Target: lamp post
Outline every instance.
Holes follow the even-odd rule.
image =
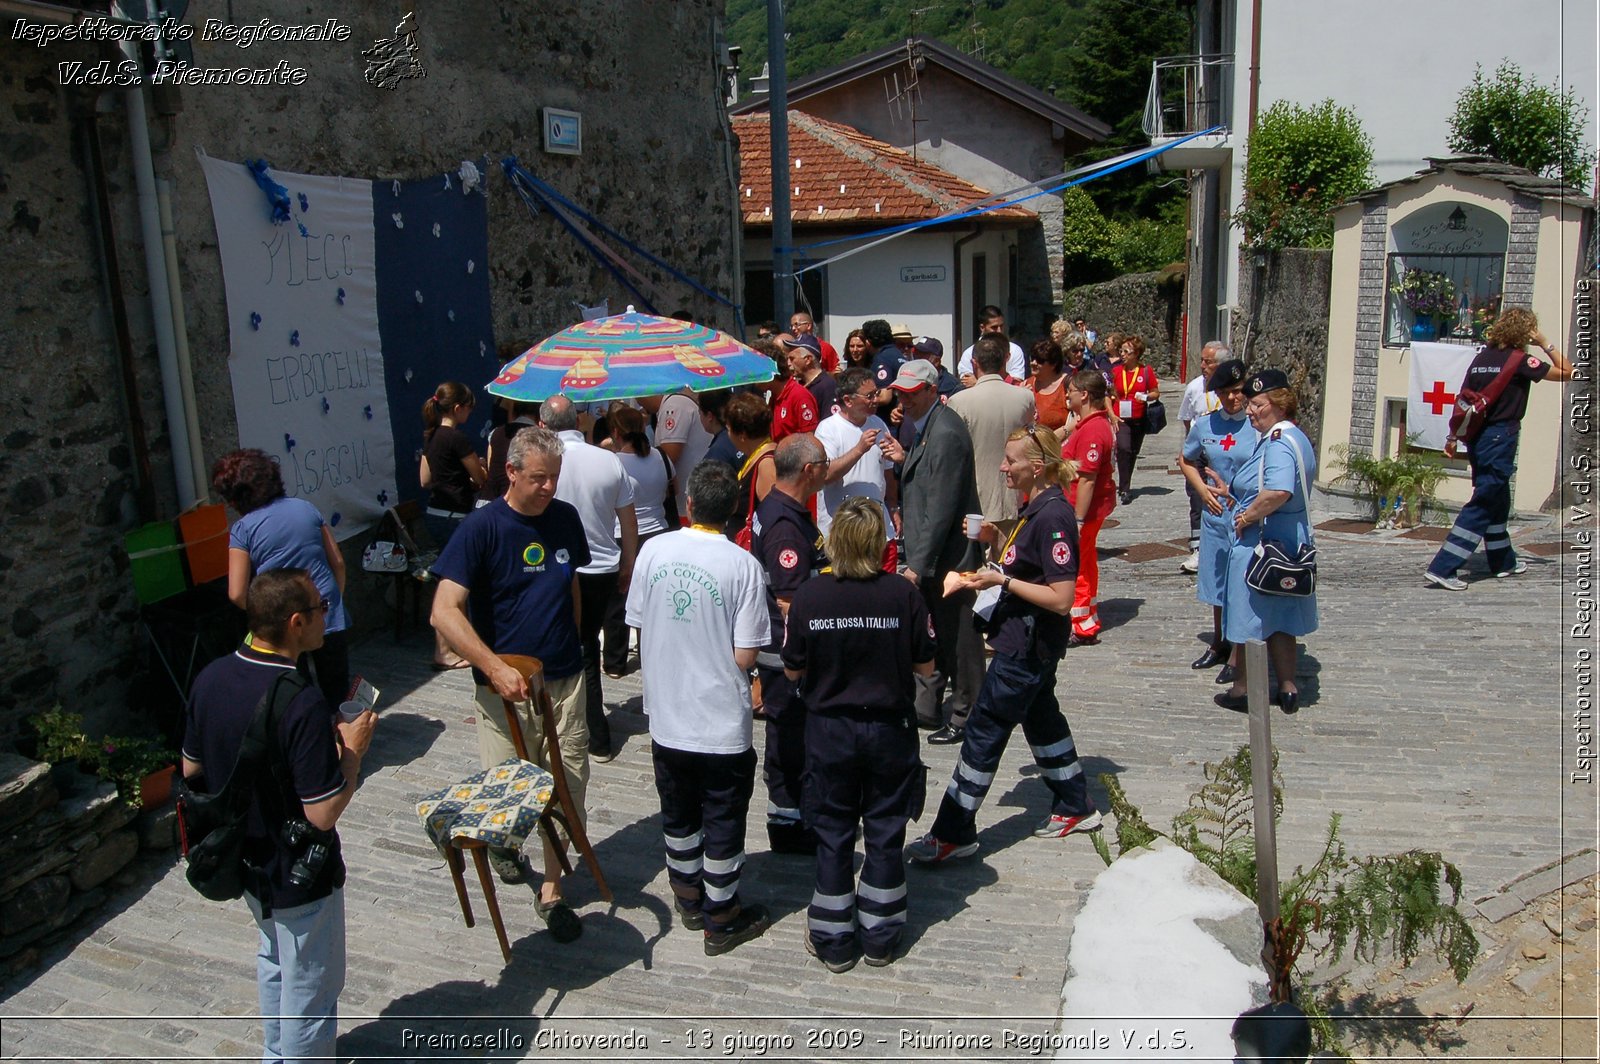
[[[787,129],[787,94],[785,20],[782,0],[767,0],[768,25],[769,107],[772,167],[772,231],[774,320],[788,323],[794,309],[792,261],[791,186]]]

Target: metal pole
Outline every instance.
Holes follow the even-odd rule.
[[[1249,641],[1242,648],[1246,673],[1251,760],[1258,908],[1264,928],[1270,928],[1279,918],[1279,885],[1272,785],[1271,709],[1268,692],[1268,655],[1264,642]],[[1269,935],[1264,938],[1262,958],[1269,972],[1277,972],[1277,959]]]
[[[787,93],[785,21],[782,0],[768,0],[768,80],[772,170],[773,318],[785,330],[794,310],[791,209],[791,174],[787,130]]]

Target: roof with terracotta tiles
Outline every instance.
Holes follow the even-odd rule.
[[[991,197],[991,192],[917,158],[907,151],[865,135],[851,127],[796,111],[789,111],[789,149],[791,174],[791,213],[794,226],[875,227],[939,218]],[[768,114],[734,116],[731,121],[740,141],[740,199],[746,225],[771,225],[772,163]],[[1020,207],[1007,207],[987,213],[986,218],[1018,224],[1035,220],[1035,213]]]

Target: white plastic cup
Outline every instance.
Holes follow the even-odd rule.
[[[360,716],[367,708],[364,703],[352,700],[341,703],[338,710],[341,720],[345,722],[352,722]]]
[[[976,541],[980,537],[982,525],[984,521],[984,515],[980,513],[965,514],[965,534],[967,539]]]

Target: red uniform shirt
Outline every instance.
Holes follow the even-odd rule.
[[[1116,494],[1114,489],[1115,461],[1115,434],[1105,410],[1094,410],[1081,420],[1062,448],[1062,458],[1076,463],[1079,475],[1094,473],[1094,493],[1085,520],[1101,518],[1110,513],[1115,506]],[[1067,501],[1076,508],[1080,480],[1074,479],[1066,491]]]
[[[821,351],[820,362],[822,370],[830,374],[837,373],[839,366],[839,356],[834,346],[824,340],[818,338]]]
[[[777,397],[773,407],[771,439],[775,443],[792,434],[814,432],[818,423],[818,414],[816,401],[808,388],[791,376],[785,382]]]
[[[1157,389],[1157,378],[1152,368],[1146,365],[1140,365],[1136,370],[1120,363],[1113,365],[1112,378],[1119,416],[1129,420],[1136,420],[1144,416],[1146,403],[1134,397],[1137,392],[1149,392]],[[1131,413],[1124,413],[1120,405],[1122,400],[1131,402]]]

